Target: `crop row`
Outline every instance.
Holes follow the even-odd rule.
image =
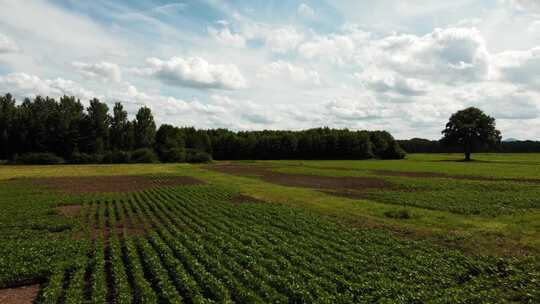
[[[393,302],[502,302],[509,301],[534,302],[540,295],[538,262],[534,260],[515,260],[465,256],[457,251],[440,249],[421,242],[410,242],[398,240],[383,232],[373,230],[351,229],[327,222],[306,212],[277,205],[254,203],[232,204],[231,199],[235,194],[212,186],[165,187],[132,193],[122,199],[98,201],[84,205],[82,213],[92,246],[81,252],[76,262],[69,265],[59,265],[50,277],[40,297],[43,303],[111,302],[118,303],[326,303]]]

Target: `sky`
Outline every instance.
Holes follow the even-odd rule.
[[[370,1],[340,0],[268,1],[212,0],[186,1],[146,0],[92,0],[0,0],[0,94],[10,93],[19,99],[38,95],[56,97],[66,94],[78,97],[85,105],[94,96],[111,106],[120,100],[132,117],[140,106],[145,105],[151,108],[158,123],[205,128],[227,128],[235,130],[285,129],[298,130],[324,126],[349,129],[386,130],[399,139],[417,137],[437,139],[451,114],[466,107],[476,106],[495,118],[504,138],[540,139],[540,0],[388,0]]]

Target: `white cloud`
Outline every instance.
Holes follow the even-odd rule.
[[[307,19],[311,19],[316,17],[316,13],[315,10],[306,4],[305,3],[301,3],[298,7],[297,10],[297,14],[302,17]]]
[[[19,50],[19,48],[15,42],[9,37],[1,33],[0,34],[0,54],[2,53],[6,53],[15,52]]]
[[[356,77],[364,83],[365,83],[368,88],[380,93],[394,93],[403,96],[417,96],[426,94],[428,90],[427,84],[421,80],[413,78],[406,78],[398,74],[387,71],[380,73],[374,73],[371,69],[361,74],[356,74]],[[409,101],[413,101],[411,98]]]
[[[199,57],[181,58],[183,57],[173,57],[168,60],[163,60],[156,58],[147,58],[148,68],[139,70],[139,74],[143,74],[153,76],[163,81],[168,84],[176,86],[182,86],[198,88],[233,89],[247,88],[247,82],[236,65],[230,64],[212,64]]]
[[[298,48],[299,53],[307,59],[312,59],[317,57],[329,60],[340,65],[351,59],[351,57],[354,52],[356,47],[355,43],[351,37],[344,35],[331,35],[327,36],[316,36],[311,40],[301,44]]]
[[[540,11],[540,2],[536,0],[500,0],[503,4],[507,4],[508,5],[512,8],[520,12]]]
[[[120,67],[116,64],[108,62],[92,63],[77,62],[73,62],[73,66],[82,74],[86,77],[91,78],[95,78],[100,79],[104,81],[109,81],[120,82],[122,79],[122,72]]]
[[[527,29],[527,31],[535,33],[536,32],[540,33],[540,20],[538,20],[531,22],[531,23]]]
[[[494,56],[494,61],[500,77],[505,80],[518,84],[523,84],[528,86],[532,89],[540,91],[540,46],[526,51],[510,51],[499,53]]]
[[[443,82],[465,82],[483,80],[489,78],[490,68],[490,55],[487,49],[485,40],[476,28],[451,28],[443,29],[437,28],[433,32],[420,37],[413,35],[395,35],[387,37],[376,43],[382,52],[383,62],[391,68],[404,74],[419,78],[424,78],[429,80],[436,79]]]
[[[85,89],[75,82],[61,78],[49,79],[43,79],[37,76],[23,73],[12,73],[4,76],[0,76],[0,91],[12,94],[17,97],[30,97],[38,95],[53,97],[59,97],[64,95],[75,96],[79,98],[87,100],[93,97],[98,97],[94,93]]]
[[[280,28],[267,32],[265,39],[267,46],[274,52],[281,53],[285,53],[289,51],[294,50],[297,46],[304,38],[302,34],[295,29],[291,27],[283,27],[285,28]]]
[[[365,95],[354,99],[341,97],[327,102],[324,106],[327,112],[327,115],[334,120],[343,120],[347,121],[352,120],[370,120],[375,119],[388,118],[394,115],[393,110],[383,105],[375,99],[373,97]]]
[[[317,85],[321,84],[320,76],[318,72],[310,69],[306,69],[301,66],[295,65],[289,62],[280,60],[268,64],[261,68],[257,76],[258,78],[263,79],[272,79],[284,81],[288,82],[293,81],[302,84]]]
[[[229,28],[225,27],[221,29],[217,29],[213,27],[208,27],[207,29],[210,35],[217,41],[225,46],[242,48],[246,46],[246,41],[244,37],[240,34],[231,32]]]

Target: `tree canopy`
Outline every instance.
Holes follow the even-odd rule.
[[[76,163],[152,161],[157,158],[163,162],[202,161],[212,157],[219,160],[232,159],[365,159],[373,158],[394,159],[404,158],[405,154],[399,145],[389,133],[384,131],[355,131],[344,129],[319,128],[300,131],[272,130],[235,132],[227,129],[202,130],[191,127],[180,127],[164,124],[157,129],[151,109],[142,106],[131,121],[121,103],[116,103],[112,108],[112,117],[106,103],[94,98],[85,109],[80,100],[73,97],[65,96],[57,100],[47,97],[26,98],[18,104],[11,95],[0,96],[0,159],[13,159],[29,153],[51,153],[69,162]],[[43,159],[52,160],[56,158],[47,156]],[[33,159],[37,161],[40,157],[30,157]]]
[[[495,146],[500,144],[501,140],[501,135],[500,131],[496,129],[495,119],[487,115],[480,109],[473,107],[468,108],[454,113],[450,118],[444,130],[442,131],[443,137],[441,141],[444,145],[451,146],[456,146],[460,147],[465,155],[465,161],[471,160],[471,154],[479,149],[489,146]]]

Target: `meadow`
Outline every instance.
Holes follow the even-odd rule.
[[[474,154],[475,162],[460,162],[461,154],[412,154],[406,160],[327,161],[238,161],[196,165],[176,164],[114,165],[0,166],[0,299],[25,293],[38,303],[423,303],[539,303],[540,296],[540,154]]]

